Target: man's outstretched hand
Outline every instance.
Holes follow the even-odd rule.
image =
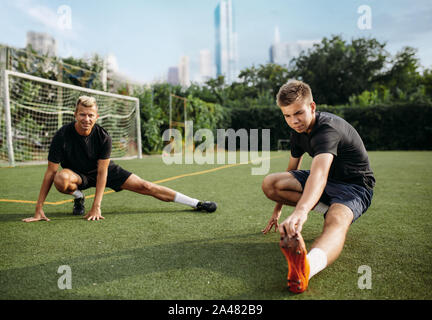
[[[90,220],[95,221],[95,220],[97,221],[101,219],[105,219],[101,214],[101,210],[99,208],[97,209],[92,208],[83,218],[88,220],[89,222]]]
[[[44,221],[49,221],[51,220],[47,218],[44,213],[43,210],[36,210],[35,215],[33,217],[22,219],[23,222],[27,222]]]
[[[274,232],[276,232],[277,231],[279,226],[278,221],[281,214],[282,205],[278,204],[276,204],[272,216],[269,221],[266,227],[261,231],[263,234],[267,234],[274,226]]]
[[[303,224],[304,224],[307,219],[308,215],[307,212],[303,212],[295,210],[288,218],[281,223],[279,227],[279,231],[281,235],[281,238],[284,237],[294,238],[297,234],[301,233]]]

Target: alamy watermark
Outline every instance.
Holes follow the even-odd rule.
[[[357,25],[360,30],[368,30],[372,29],[372,10],[370,6],[366,5],[362,5],[358,7],[357,12],[357,13],[361,15],[358,19],[357,21]]]
[[[357,272],[361,275],[358,280],[357,284],[359,289],[363,290],[366,289],[372,289],[372,270],[370,266],[366,265],[360,265]]]
[[[66,5],[62,5],[58,7],[57,12],[58,17],[57,20],[57,25],[60,30],[71,30],[72,28],[72,11],[70,6]]]
[[[163,133],[162,139],[166,142],[171,142],[163,148],[162,158],[163,162],[168,165],[175,164],[227,164],[233,164],[237,163],[237,137],[240,141],[240,163],[250,163],[260,166],[251,168],[252,175],[264,175],[268,173],[270,168],[270,129],[261,129],[261,148],[259,148],[259,142],[260,138],[258,129],[250,129],[249,132],[245,129],[240,129],[236,131],[233,129],[216,129],[216,141],[212,131],[208,129],[197,129],[194,135],[193,121],[186,121],[185,126],[184,149],[183,146],[183,137],[181,132],[176,129],[166,129]],[[195,147],[195,142],[199,143]]]
[[[57,271],[58,274],[62,274],[59,278],[57,282],[58,287],[60,290],[71,289],[72,289],[72,271],[70,266],[66,265],[60,265]]]

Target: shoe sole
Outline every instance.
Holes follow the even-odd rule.
[[[298,293],[302,293],[307,289],[308,285],[309,276],[310,270],[309,263],[307,260],[307,252],[303,237],[298,233],[295,237],[291,238],[286,237],[282,238],[279,244],[280,248],[286,259],[288,266],[287,286],[291,292]]]

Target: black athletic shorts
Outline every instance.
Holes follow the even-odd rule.
[[[132,173],[122,168],[118,164],[111,163],[108,168],[108,171],[106,187],[109,187],[117,192],[122,190],[121,187],[128,178]],[[79,190],[83,190],[87,189],[91,187],[96,187],[97,175],[97,169],[87,174],[82,173],[73,171],[81,177],[82,183],[78,187]]]
[[[346,206],[352,210],[354,217],[352,221],[353,222],[361,216],[368,209],[371,204],[373,194],[373,190],[356,184],[349,184],[329,179],[328,180],[322,195],[319,201],[324,203],[330,206],[334,203],[339,203]],[[293,170],[289,172],[301,183],[303,189],[304,189],[306,181],[310,174],[310,170]]]

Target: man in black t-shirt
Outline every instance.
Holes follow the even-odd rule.
[[[267,233],[273,228],[278,229],[281,235],[280,248],[288,263],[288,287],[293,292],[300,293],[307,289],[310,278],[335,261],[342,251],[346,235],[351,224],[363,214],[371,204],[375,180],[364,145],[357,131],[345,120],[333,114],[317,111],[310,87],[304,82],[292,80],[280,88],[277,98],[277,102],[289,127],[293,130],[291,134],[291,153],[287,172],[270,174],[263,181],[262,188],[267,197],[276,202],[272,217],[262,232]],[[322,234],[314,241],[308,254],[301,233],[302,228],[311,209],[323,213],[325,219]],[[284,204],[296,207],[291,215],[279,225],[278,221]],[[302,158],[305,151],[313,158],[310,170],[299,170]]]
[[[154,197],[160,200],[168,202],[172,201],[190,206],[199,210],[214,212],[217,207],[216,203],[208,201],[203,202],[187,196],[168,188],[144,180],[122,168],[110,160],[112,144],[111,137],[102,127],[96,124],[98,117],[98,110],[96,101],[93,97],[81,96],[76,103],[75,115],[75,121],[60,128],[52,139],[48,157],[48,166],[44,176],[37,203],[34,217],[23,219],[24,223],[43,220],[49,221],[43,210],[43,205],[53,183],[59,192],[74,195],[74,203],[73,214],[82,216],[85,212],[84,203],[84,194],[80,191],[92,187],[97,187],[92,207],[84,217],[88,220],[94,220],[105,219],[101,214],[101,204],[105,187],[110,187],[116,191],[127,190]],[[57,171],[61,163],[62,170]]]

